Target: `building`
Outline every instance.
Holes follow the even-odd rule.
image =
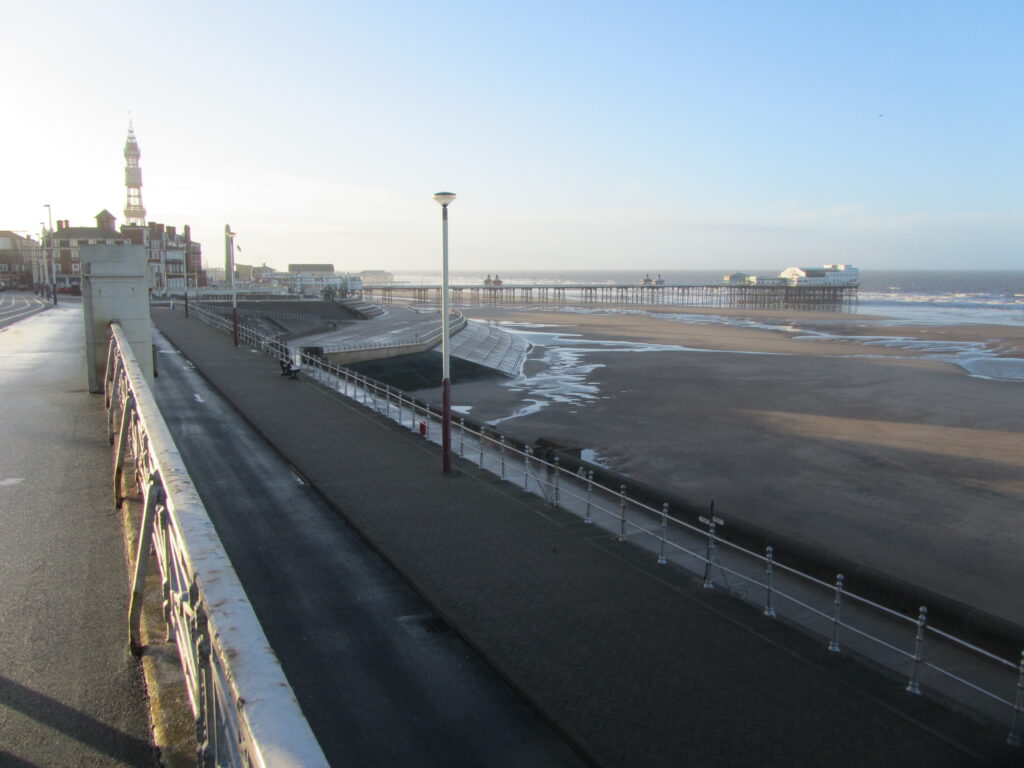
[[[335,269],[333,264],[288,264],[288,272],[298,274],[321,274],[334,273]]]
[[[340,297],[356,295],[362,292],[362,279],[356,275],[335,272],[332,264],[290,264],[288,272],[278,272],[268,271],[266,267],[258,268],[258,280],[262,284],[280,289],[290,294],[309,296],[323,296],[325,289],[330,289],[333,294]],[[257,276],[254,270],[254,279]]]
[[[95,216],[96,227],[72,227],[69,220],[58,220],[56,230],[44,231],[41,245],[44,259],[49,267],[52,258],[55,265],[55,278],[51,275],[49,282],[55,282],[57,291],[79,295],[81,288],[81,266],[79,254],[79,248],[84,245],[121,245],[130,244],[129,240],[117,230],[115,217],[105,209]]]
[[[176,227],[150,221],[147,225],[124,225],[120,231],[132,244],[145,247],[151,271],[151,287],[155,292],[178,291],[203,285],[205,280],[201,266],[201,245],[191,240],[190,227],[186,225],[182,233],[178,233]]]
[[[744,273],[738,271],[733,273],[723,276],[722,281],[727,284],[748,284],[753,277]]]
[[[859,269],[849,265],[838,265],[832,264],[818,268],[810,267],[791,267],[780,273],[780,277],[786,279],[790,285],[825,286],[857,286],[859,282]]]
[[[39,282],[39,266],[40,248],[38,243],[29,237],[24,237],[12,231],[0,231],[0,290],[13,289],[27,290],[32,288],[34,283]]]
[[[150,288],[159,293],[170,290],[182,290],[186,287],[205,285],[205,276],[201,268],[201,245],[191,240],[188,225],[180,235],[174,227],[152,222],[145,225],[124,226],[118,231],[115,217],[104,209],[96,217],[97,227],[71,227],[69,220],[59,220],[55,231],[43,233],[42,245],[43,257],[48,263],[51,251],[56,261],[56,282],[58,291],[76,294],[80,291],[81,273],[79,250],[83,245],[133,245],[145,247],[150,267]]]
[[[736,272],[722,277],[723,283],[730,285],[785,286],[824,286],[855,287],[859,285],[859,269],[849,265],[826,265],[820,268],[806,267],[792,267],[788,268],[775,277],[766,277]]]
[[[389,285],[393,284],[394,280],[393,274],[384,270],[362,270],[359,274],[360,279],[364,285]]]

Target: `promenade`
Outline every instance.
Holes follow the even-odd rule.
[[[416,588],[442,617],[570,742],[597,764],[612,766],[911,765],[951,766],[1015,764],[1021,753],[1002,747],[1003,733],[986,730],[921,698],[905,695],[902,682],[879,675],[716,591],[702,590],[698,581],[601,531],[457,459],[453,475],[442,475],[437,447],[309,382],[281,378],[275,361],[246,348],[233,348],[230,337],[168,310],[153,310],[155,325],[329,503]],[[315,626],[291,630],[315,637]],[[317,704],[329,712],[330,699]]]
[[[94,766],[157,766],[150,736],[146,694],[139,662],[129,654],[127,638],[128,578],[120,519],[113,506],[111,458],[102,398],[87,392],[81,301],[62,299],[59,305],[0,329],[0,546],[0,766],[7,768]],[[23,309],[34,311],[39,302],[24,294]]]

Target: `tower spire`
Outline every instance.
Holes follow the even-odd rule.
[[[127,190],[127,199],[125,211],[125,226],[144,226],[146,213],[142,200],[141,188],[142,184],[142,175],[139,160],[141,153],[134,132],[133,124],[130,117],[127,139],[124,148],[124,155],[126,163],[125,172],[125,183]]]

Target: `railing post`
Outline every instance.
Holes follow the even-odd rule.
[[[1010,746],[1020,747],[1022,743],[1022,726],[1024,726],[1024,651],[1022,651],[1018,677],[1017,690],[1012,712],[1011,726],[1007,741]]]
[[[478,434],[479,448],[479,461],[478,466],[482,469],[484,466],[484,456],[485,440],[484,429],[482,425]]]
[[[398,411],[397,422],[399,426],[403,425],[403,395],[401,390],[398,390]]]
[[[560,507],[560,459],[556,456],[553,460],[554,471],[553,478],[553,503],[555,507]]]
[[[920,695],[919,678],[919,669],[923,654],[922,654],[927,614],[927,607],[921,606],[919,610],[911,676],[906,688],[907,691],[916,695]]]
[[[106,366],[104,370],[104,388],[103,386],[105,405],[109,408],[111,400],[111,381],[114,375],[115,360],[118,360],[116,340],[112,332],[108,342]],[[112,439],[112,435],[107,436]]]
[[[163,501],[163,488],[158,476],[154,475],[150,479],[144,494],[144,510],[141,522],[134,566],[132,589],[129,612],[129,641],[131,653],[136,656],[141,654],[143,647],[141,639],[141,613],[144,600],[145,584],[156,506]]]
[[[130,391],[125,399],[121,414],[121,418],[118,441],[115,453],[114,474],[114,485],[115,507],[120,509],[125,497],[122,488],[124,464],[135,401],[134,395]]]
[[[390,388],[388,385],[385,389],[386,408],[385,412],[386,418],[390,419],[390,411],[391,395]]]
[[[661,537],[659,555],[657,562],[662,565],[668,564],[665,555],[665,550],[667,534],[668,518],[668,511],[669,507],[668,503],[663,503],[662,508],[661,531]]]
[[[464,459],[465,429],[465,421],[463,416],[459,421],[460,431],[459,457]]]
[[[705,589],[714,589],[714,583],[711,575],[712,569],[712,564],[715,551],[715,535],[716,527],[712,511],[712,516],[708,522],[709,530],[707,544],[705,569],[704,578],[702,586]]]
[[[530,465],[529,460],[530,462],[531,446],[524,446],[524,481],[523,488],[524,492],[528,492]]]
[[[118,354],[114,363],[114,371],[113,380],[108,389],[107,397],[108,401],[107,405],[108,409],[108,440],[112,445],[114,441],[114,425],[117,414],[117,401],[121,393],[121,372],[123,364],[120,355]]]
[[[588,525],[593,524],[591,513],[593,489],[593,471],[588,469],[587,474],[586,501],[585,514],[584,522]]]
[[[219,736],[216,720],[217,707],[215,686],[216,674],[214,668],[207,619],[205,614],[200,613],[195,620],[194,632],[195,638],[194,644],[197,663],[196,677],[199,690],[196,698],[200,711],[195,715],[198,758],[198,764],[204,768],[212,768],[216,763],[217,754],[216,740]]]
[[[626,540],[626,485],[622,484],[620,487],[620,532],[618,540],[621,542]]]
[[[773,547],[770,545],[766,547],[766,577],[767,582],[766,593],[766,601],[763,614],[767,617],[772,618],[776,618],[776,613],[773,604]]]
[[[843,574],[837,574],[835,589],[835,594],[833,616],[833,626],[831,639],[827,649],[831,652],[838,652],[841,650],[838,638],[842,598],[843,584],[844,578]]]
[[[499,435],[500,472],[500,479],[505,480],[505,440],[503,435]]]

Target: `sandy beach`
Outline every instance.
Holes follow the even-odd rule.
[[[454,382],[453,402],[481,421],[499,420],[501,430],[531,442],[542,436],[591,451],[608,467],[701,504],[714,499],[717,513],[767,528],[1024,625],[1024,606],[1019,587],[1024,568],[1024,383],[974,378],[958,365],[928,358],[926,348],[883,346],[869,342],[876,337],[897,335],[922,341],[949,340],[980,343],[997,355],[1024,357],[1024,328],[1008,326],[893,326],[869,316],[751,311],[724,313],[758,323],[796,320],[782,330],[680,321],[648,310],[597,314],[501,307],[473,307],[466,314],[475,319],[511,323],[531,331],[565,336],[533,336],[536,346],[519,381]],[[711,316],[723,313],[686,308],[686,314]],[[808,337],[810,331],[845,337]]]

